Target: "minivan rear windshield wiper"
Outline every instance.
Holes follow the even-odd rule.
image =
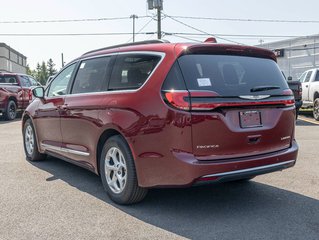
[[[280,89],[280,86],[256,86],[258,87],[251,88],[250,91],[251,92],[265,91],[270,90],[276,89]]]

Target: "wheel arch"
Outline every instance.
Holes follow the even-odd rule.
[[[135,161],[134,152],[126,137],[118,129],[112,128],[108,128],[104,130],[100,136],[98,142],[97,141],[96,156],[97,172],[100,176],[100,157],[103,147],[104,144],[110,137],[118,135],[122,137],[126,142],[133,156],[134,161]]]
[[[10,100],[11,101],[14,101],[18,109],[18,103],[16,97],[12,96],[9,96],[8,99],[8,104]]]
[[[33,118],[32,118],[30,113],[25,111],[23,115],[21,120],[22,124],[22,132],[24,131],[24,127],[25,123],[28,119],[30,119],[33,126],[33,127],[35,134],[38,147],[39,152],[44,153],[41,148],[40,142],[38,137],[37,132],[36,124],[34,122]]]
[[[318,97],[319,99],[319,92],[317,90],[314,94],[313,99],[314,102]]]

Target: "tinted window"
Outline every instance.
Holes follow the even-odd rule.
[[[160,56],[149,55],[145,54],[129,54],[125,55],[118,55],[113,70],[109,85],[109,90],[135,89],[137,89],[143,85],[146,80],[150,75],[160,60]]]
[[[223,96],[228,96],[251,95],[257,94],[253,89],[264,86],[271,86],[277,89],[258,91],[258,94],[273,94],[274,95],[281,94],[283,89],[287,89],[288,86],[280,70],[277,65],[273,60],[260,58],[238,56],[216,55],[185,55],[178,59],[188,90],[205,90],[214,91]]]
[[[38,82],[34,79],[31,77],[29,77],[30,82],[32,86],[38,86]]]
[[[97,92],[101,91],[106,90],[106,80],[107,68],[110,61],[111,57],[102,57],[104,58],[99,58],[95,59],[85,60],[81,62],[79,69],[77,73],[72,91],[73,94],[78,93]]]
[[[20,82],[23,88],[24,87],[31,87],[31,84],[28,77],[24,75],[20,75]]]
[[[177,62],[176,61],[170,70],[166,78],[162,87],[162,90],[186,90],[185,82],[184,82],[182,74],[179,66]]]
[[[298,80],[301,82],[304,82],[304,80],[306,76],[307,72],[304,72]]]
[[[47,95],[48,97],[52,97],[56,96],[65,95],[67,92],[67,88],[73,72],[75,65],[76,64],[72,64],[60,72],[58,76],[54,79],[53,80],[49,88],[48,94]]]
[[[313,71],[309,71],[306,76],[304,80],[304,82],[309,82]]]
[[[17,81],[15,77],[13,76],[0,76],[0,85],[1,83],[4,84],[17,84]]]

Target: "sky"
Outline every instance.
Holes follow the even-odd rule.
[[[146,0],[58,0],[31,0],[25,1],[17,0],[1,1],[0,28],[0,42],[4,42],[27,57],[27,62],[33,70],[38,62],[46,61],[51,57],[59,70],[62,64],[61,56],[63,52],[65,63],[69,62],[86,52],[95,49],[132,41],[132,19],[127,18],[133,14],[140,16],[136,21],[136,32],[144,33],[136,36],[136,41],[156,39],[156,34],[150,34],[157,31],[157,22],[151,18],[156,16],[156,11],[147,9]],[[289,36],[305,36],[319,33],[319,0],[303,0],[302,2],[294,0],[269,0],[265,1],[249,0],[224,0],[220,1],[212,0],[164,0],[162,27],[162,31],[166,33],[178,33],[178,36],[166,34],[163,38],[172,42],[204,41],[209,36],[183,35],[182,34],[206,33],[221,36],[222,38],[217,38],[218,42],[229,43],[233,42],[251,45],[257,45],[263,43],[276,41],[289,38]],[[55,33],[128,33],[121,35],[60,36],[11,36],[7,34],[51,34]],[[110,20],[43,23],[20,23],[24,21],[72,20],[87,19],[116,18],[123,17],[128,19]],[[230,21],[219,19],[282,20],[292,20],[300,22]],[[228,36],[231,35],[259,35],[255,37],[239,36]],[[198,17],[211,19],[193,19],[189,17]],[[282,37],[265,37],[265,35],[278,36]],[[188,17],[184,18],[177,18],[176,16]]]

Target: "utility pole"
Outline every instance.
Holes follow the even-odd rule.
[[[161,39],[162,35],[161,26],[161,12],[163,9],[163,0],[147,0],[148,6],[148,10],[157,9],[157,38],[160,39]]]
[[[133,42],[135,42],[135,19],[139,18],[138,17],[138,16],[134,14],[129,17],[133,19]]]
[[[61,53],[62,63],[62,69],[64,66],[64,57],[63,53]]]
[[[157,38],[160,39],[161,39],[162,34],[161,27],[161,9],[159,8],[157,8]]]

